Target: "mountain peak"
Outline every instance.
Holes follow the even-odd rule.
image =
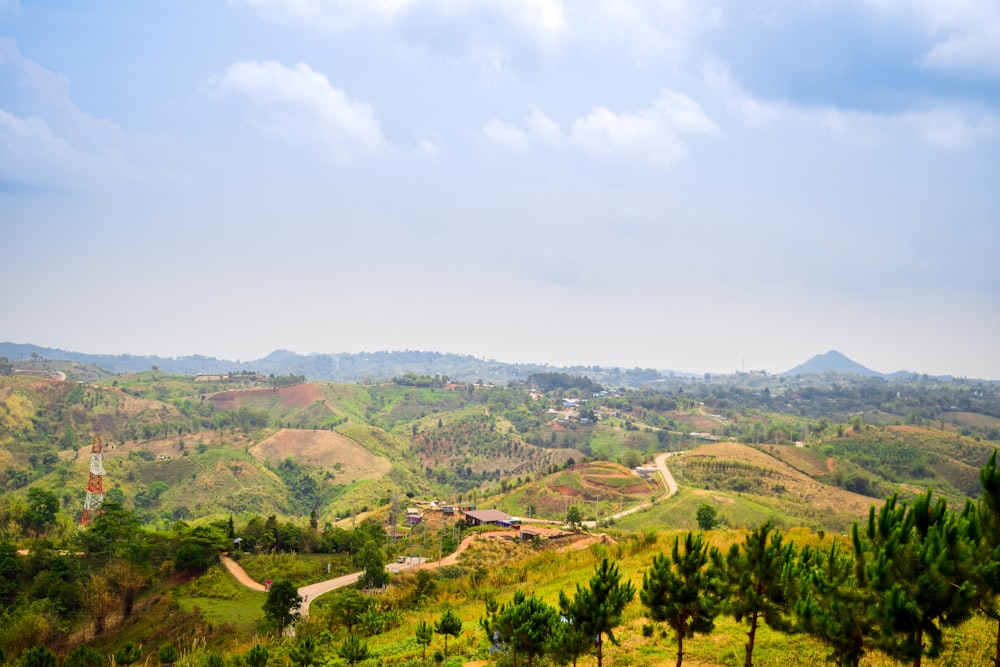
[[[876,377],[883,374],[872,370],[850,359],[836,350],[831,350],[825,353],[814,356],[805,362],[781,374],[784,375],[796,375],[831,372],[842,373],[852,373],[862,376]]]

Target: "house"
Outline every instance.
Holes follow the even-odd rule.
[[[572,535],[572,533],[560,530],[535,526],[521,526],[519,536],[522,541],[541,540],[548,540],[562,538]]]
[[[660,468],[649,466],[641,466],[634,469],[637,474],[644,479],[648,479],[654,477],[658,474]]]
[[[503,522],[510,526],[510,517],[504,512],[494,509],[488,509],[484,510],[471,510],[465,513],[465,520],[467,525],[474,526],[496,524]]]

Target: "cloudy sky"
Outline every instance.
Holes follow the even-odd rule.
[[[86,352],[259,358],[278,348],[303,353],[414,349],[461,353],[507,361],[652,367],[685,371],[783,370],[833,348],[871,368],[1000,379],[1000,8],[996,0],[234,0],[110,0],[96,3],[0,1],[0,339]]]

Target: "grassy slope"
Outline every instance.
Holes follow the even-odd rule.
[[[477,622],[485,614],[484,597],[492,596],[502,603],[508,601],[515,590],[530,591],[554,606],[561,590],[571,593],[577,585],[585,586],[601,557],[616,559],[623,575],[638,587],[655,554],[668,550],[675,533],[665,532],[655,536],[619,536],[618,543],[598,544],[576,551],[536,553],[528,546],[490,540],[466,552],[454,573],[482,568],[478,577],[438,578],[436,598],[414,610],[404,610],[400,627],[366,640],[375,658],[385,665],[419,665],[421,648],[413,639],[413,629],[419,621],[435,622],[446,608],[453,610],[463,621],[462,635],[449,641],[449,666],[489,657],[486,639]],[[605,645],[605,661],[608,666],[644,667],[672,663],[675,650],[672,635],[643,638],[641,629],[648,621],[637,598],[626,608],[623,626],[615,632],[622,646]],[[245,651],[253,619],[258,618],[249,598],[227,599],[233,595],[212,579],[208,584],[189,585],[177,594],[183,608],[193,608],[196,600],[210,608],[214,622],[237,624],[242,620],[226,650],[238,653]],[[742,664],[745,625],[720,616],[713,634],[696,636],[686,642],[685,664],[699,667]],[[807,636],[776,634],[765,627],[759,633],[754,663],[760,667],[784,667],[790,660],[803,664],[822,664],[827,650]],[[946,633],[948,646],[944,655],[937,659],[925,659],[924,665],[984,665],[994,626],[978,618]],[[746,535],[737,529],[709,532],[709,542],[723,550]],[[819,538],[808,530],[790,529],[785,536],[797,545],[820,544]],[[316,633],[325,626],[325,613],[319,603],[303,633]],[[332,654],[346,633],[338,629],[331,639],[320,640],[321,651]],[[861,661],[867,667],[886,667],[899,664],[874,654]],[[428,653],[443,649],[443,638],[435,636]],[[581,664],[592,664],[593,658],[582,658]],[[275,645],[272,650],[280,654],[283,649]],[[821,543],[830,544],[831,536]],[[222,593],[210,592],[221,587]]]

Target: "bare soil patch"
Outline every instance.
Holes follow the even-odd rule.
[[[348,483],[358,480],[372,480],[379,479],[391,470],[391,464],[387,459],[374,455],[355,441],[337,432],[284,429],[250,449],[251,454],[262,461],[278,464],[287,457],[298,463],[315,466],[335,473],[337,483]]]
[[[701,432],[709,432],[714,428],[718,427],[721,423],[719,419],[700,413],[693,413],[677,411],[671,411],[665,414],[669,418],[686,425],[694,431]]]
[[[221,410],[231,410],[250,405],[262,398],[278,397],[283,408],[289,410],[305,408],[316,402],[324,400],[319,388],[312,384],[302,384],[289,387],[224,391],[213,395],[209,399]]]

